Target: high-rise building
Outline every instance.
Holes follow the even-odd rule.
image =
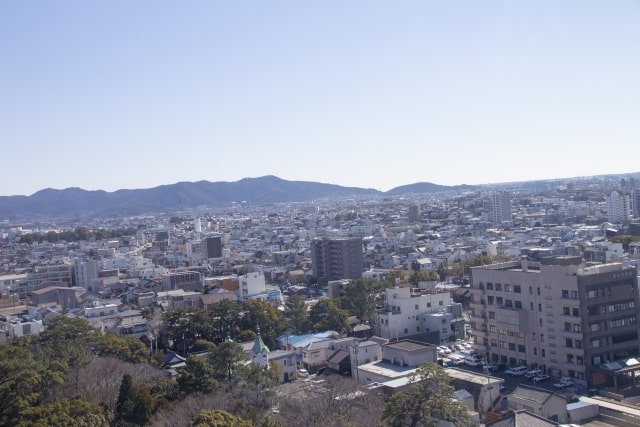
[[[210,236],[203,239],[204,243],[205,256],[207,259],[216,258],[222,258],[222,236]]]
[[[618,263],[590,265],[582,263],[581,257],[560,256],[543,258],[537,263],[523,258],[521,262],[503,263],[471,268],[471,325],[475,349],[489,361],[511,366],[522,365],[539,368],[551,375],[573,377],[576,383],[585,386],[616,386],[621,380],[615,372],[606,368],[627,366],[624,362],[640,355],[637,320],[640,315],[640,302],[638,291],[637,269]]]
[[[350,279],[358,279],[362,277],[364,266],[363,243],[361,238],[325,238],[312,239],[311,246],[312,267],[316,277],[320,283],[326,283],[331,280]]]
[[[509,193],[505,192],[495,192],[489,195],[488,216],[488,220],[491,224],[500,225],[505,222],[511,222],[512,220],[511,197]]]
[[[606,199],[607,217],[609,222],[616,224],[624,224],[629,222],[632,217],[632,203],[631,196],[627,194],[621,194],[614,190]]]

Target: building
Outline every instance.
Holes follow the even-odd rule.
[[[462,317],[462,309],[460,303],[454,303],[449,292],[432,292],[406,287],[397,287],[385,289],[386,297],[386,303],[384,308],[376,312],[373,328],[375,335],[387,339],[397,339],[429,333],[434,333],[438,335],[436,344],[449,342],[464,336],[464,321]]]
[[[79,259],[75,261],[74,265],[75,285],[88,290],[92,290],[92,281],[98,278],[98,262],[94,260],[83,260]]]
[[[489,196],[488,211],[488,220],[491,224],[500,225],[506,222],[511,222],[512,218],[511,197],[509,193],[505,192],[494,192]]]
[[[543,418],[558,422],[568,422],[567,409],[567,399],[563,396],[553,392],[546,390],[521,384],[515,388],[508,398],[508,408],[515,412],[523,410]]]
[[[324,238],[320,239],[314,239],[311,243],[311,248],[312,268],[319,283],[325,284],[329,281],[344,279],[357,279],[362,278],[364,267],[364,259],[362,238]]]
[[[203,247],[205,251],[205,255],[207,259],[216,258],[222,258],[222,236],[210,236],[203,239],[203,243],[204,243]]]
[[[475,349],[489,361],[511,366],[522,365],[539,368],[554,377],[567,376],[573,378],[577,384],[584,386],[612,385],[613,379],[600,366],[610,362],[638,356],[640,350],[636,323],[640,308],[636,268],[617,263],[589,265],[583,263],[580,257],[557,256],[545,258],[536,263],[523,258],[520,262],[503,263],[471,268],[471,326]]]
[[[606,199],[607,218],[609,222],[616,224],[624,224],[629,223],[633,216],[632,201],[632,197],[627,194],[621,194],[614,190]]]
[[[167,273],[161,275],[163,286],[163,290],[167,291],[169,290],[182,289],[186,291],[201,291],[203,288],[203,277],[201,273],[196,271],[175,271]]]

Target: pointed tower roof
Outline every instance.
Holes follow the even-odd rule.
[[[256,339],[254,345],[252,349],[252,353],[256,355],[258,354],[262,354],[264,352],[270,352],[270,351],[261,338],[259,324],[257,327],[257,334]]]

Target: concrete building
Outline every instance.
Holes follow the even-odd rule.
[[[266,282],[264,274],[261,272],[251,272],[239,277],[238,301],[243,302],[266,292]]]
[[[623,194],[613,191],[606,198],[607,217],[609,222],[616,224],[624,224],[629,223],[633,216],[632,201],[632,197],[627,194]]]
[[[512,220],[511,195],[506,192],[494,192],[489,196],[488,211],[488,221],[492,224],[497,225],[501,225],[506,222],[511,222]]]
[[[612,378],[598,368],[608,362],[635,357],[640,353],[637,324],[640,306],[636,268],[617,263],[594,265],[583,264],[580,257],[559,256],[544,258],[537,264],[524,258],[519,262],[502,263],[472,268],[471,281],[471,325],[475,350],[489,361],[511,366],[522,365],[539,368],[555,377],[566,376],[573,378],[577,384],[585,386],[611,385]]]
[[[458,337],[464,336],[464,322],[462,318],[462,310],[460,304],[454,303],[449,292],[430,292],[412,288],[399,286],[385,289],[386,301],[385,308],[376,312],[373,328],[375,335],[388,339],[397,339],[405,337],[418,335],[430,332],[439,332],[439,343],[454,341]]]
[[[311,248],[312,268],[316,277],[320,283],[325,284],[329,281],[343,279],[357,279],[362,278],[364,267],[363,245],[362,238],[323,238],[321,239],[314,239],[311,243]]]
[[[161,275],[163,286],[163,290],[167,291],[169,290],[182,289],[186,291],[199,291],[203,289],[203,277],[201,273],[196,271],[175,271],[166,273]]]

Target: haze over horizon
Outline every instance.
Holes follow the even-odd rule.
[[[56,3],[0,2],[0,128],[2,168],[0,195],[29,195],[46,188],[100,190],[146,188],[186,181],[231,181],[270,174],[291,181],[309,181],[383,190],[423,181],[443,185],[499,183],[637,172],[640,101],[640,55],[640,3],[635,1],[606,2],[590,1],[470,1],[236,2],[80,2],[65,0]]]

